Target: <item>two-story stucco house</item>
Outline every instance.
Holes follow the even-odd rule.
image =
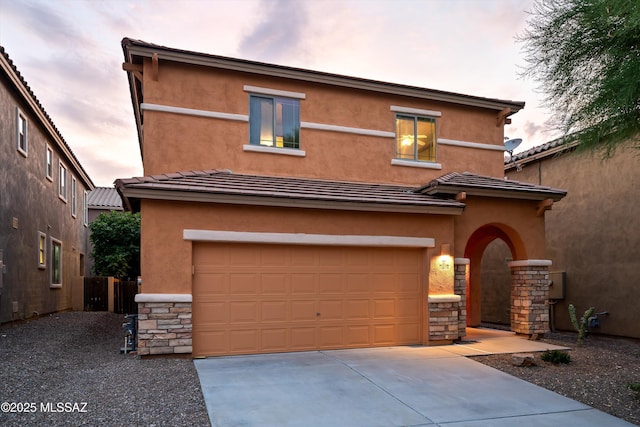
[[[507,242],[513,254],[513,330],[526,334],[542,333],[549,325],[545,297],[549,264],[544,252],[544,212],[565,195],[565,191],[503,179],[503,126],[525,103],[478,97],[180,50],[126,38],[122,41],[145,176],[115,182],[127,209],[142,212],[141,260],[142,286],[139,296],[139,354],[191,353],[195,357],[205,356],[451,342],[465,335],[465,326],[479,323],[479,265],[484,248],[496,237]]]
[[[26,82],[2,47],[0,49],[0,323],[72,308],[73,289],[81,291],[87,255],[86,238],[88,230],[87,193],[95,187],[90,178]]]

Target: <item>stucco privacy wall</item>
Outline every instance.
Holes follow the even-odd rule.
[[[191,242],[184,239],[182,232],[186,229],[219,230],[251,232],[296,233],[340,235],[372,235],[434,238],[437,250],[442,243],[449,243],[453,240],[452,217],[441,215],[400,214],[373,212],[354,212],[229,205],[210,203],[190,203],[150,200],[143,200],[142,205],[141,266],[143,279],[141,293],[191,294],[192,269]],[[442,289],[440,293],[453,293],[453,280],[450,290]],[[173,250],[167,251],[168,246]]]
[[[395,113],[390,106],[400,106],[437,112],[442,115],[437,120],[437,163],[446,165],[446,170],[461,170],[493,176],[502,175],[502,125],[496,126],[496,111],[394,95],[307,82],[160,61],[158,81],[153,81],[150,72],[144,72],[144,106],[175,107],[247,117],[250,91],[245,86],[282,90],[304,94],[300,102],[301,122],[361,129],[380,132],[387,136],[372,136],[302,127],[300,137],[304,157],[245,152],[242,147],[249,142],[247,120],[200,117],[148,109],[144,111],[145,127],[143,153],[145,175],[197,169],[225,168],[237,173],[253,173],[368,182],[380,182],[420,185],[443,174],[442,170],[390,165],[395,156]],[[479,145],[485,148],[471,148],[452,145],[460,141]],[[151,67],[147,60],[144,67]]]
[[[640,178],[638,150],[633,148],[638,142],[632,140],[619,147],[610,159],[603,159],[600,152],[581,151],[557,152],[538,160],[530,160],[523,165],[521,173],[511,169],[506,172],[509,178],[521,181],[564,188],[568,190],[566,198],[546,213],[546,241],[547,257],[553,260],[552,272],[566,272],[565,298],[553,305],[555,327],[562,330],[573,330],[568,311],[568,304],[574,304],[578,313],[582,313],[593,305],[597,312],[607,311],[608,315],[600,317],[600,327],[590,332],[640,338],[640,313],[633,301],[637,301],[638,289],[638,270],[640,266]]]

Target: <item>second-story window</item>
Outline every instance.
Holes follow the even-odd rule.
[[[46,165],[45,163],[46,170],[46,178],[52,181],[53,179],[53,151],[50,146],[46,146]]]
[[[250,144],[257,145],[280,148],[291,148],[295,149],[299,148],[300,115],[299,112],[299,101],[294,99],[258,96],[252,95],[250,98],[250,113],[249,117],[250,125]]]
[[[398,114],[396,117],[396,158],[400,159],[432,162],[436,162],[436,122],[434,118],[408,115],[402,115]]]
[[[18,109],[17,112],[17,133],[16,131],[17,139],[17,150],[26,157],[28,153],[27,125],[27,120],[25,115]]]
[[[67,169],[61,161],[59,164],[59,196],[62,200],[66,202],[67,200]]]
[[[76,178],[72,176],[71,181],[71,213],[74,218],[77,217],[77,183]]]

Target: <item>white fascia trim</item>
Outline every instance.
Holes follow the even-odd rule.
[[[184,240],[210,242],[243,243],[275,244],[310,245],[343,246],[402,247],[425,248],[435,248],[435,240],[431,238],[424,238],[397,236],[346,235],[309,234],[299,233],[282,233],[248,232],[184,229],[183,234]]]
[[[439,111],[428,110],[412,108],[392,105],[390,108],[391,111],[401,113],[413,114],[432,117],[441,117],[442,113]]]
[[[412,167],[419,168],[431,169],[442,170],[442,164],[433,162],[427,162],[417,161],[398,159],[391,159],[391,165],[400,166]]]
[[[429,295],[428,298],[428,303],[451,303],[460,302],[461,300],[461,295],[449,294],[447,295]]]
[[[518,260],[512,261],[507,264],[510,267],[519,267],[536,266],[540,267],[541,266],[546,266],[548,267],[552,265],[552,261],[550,260],[528,259],[530,260]]]
[[[454,258],[454,264],[457,265],[470,265],[470,259],[468,258]]]
[[[297,149],[283,148],[263,146],[258,145],[245,144],[243,147],[243,151],[250,152],[256,152],[274,154],[304,157],[306,156],[306,151]]]
[[[357,128],[333,125],[324,124],[307,122],[301,122],[301,128],[329,131],[347,133],[358,134],[362,135],[379,137],[390,138],[395,138],[395,132],[382,131],[376,130]]]
[[[248,115],[226,113],[203,110],[171,106],[147,103],[141,103],[141,110],[163,112],[186,115],[211,118],[240,121],[247,122],[249,121]]]
[[[192,294],[164,294],[144,293],[140,293],[135,295],[135,302],[142,303],[192,303]]]
[[[447,139],[442,138],[438,138],[436,143],[443,145],[459,146],[460,147],[481,149],[498,151],[505,152],[505,146],[499,146],[488,144],[463,141]]]
[[[298,99],[306,99],[306,95],[307,94],[303,93],[281,90],[244,85],[243,90],[247,92],[274,96],[291,98]]]

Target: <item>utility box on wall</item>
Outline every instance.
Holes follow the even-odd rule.
[[[566,272],[562,271],[563,272],[550,272],[549,276],[551,283],[549,290],[549,300],[563,300],[565,297]]]

